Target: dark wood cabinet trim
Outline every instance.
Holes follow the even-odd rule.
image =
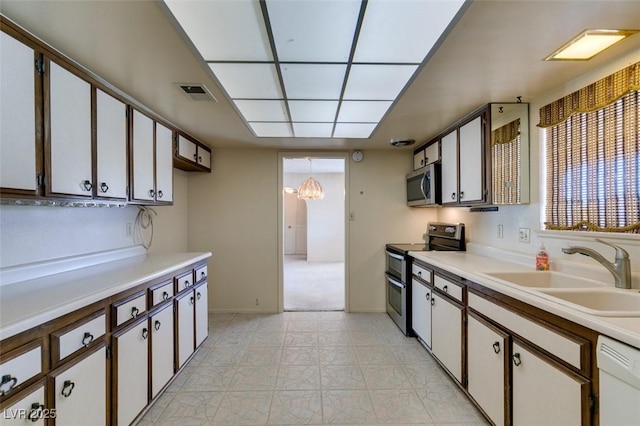
[[[47,370],[47,352],[42,338],[37,339],[20,347],[11,351],[0,354],[0,364],[3,364],[16,358],[30,351],[39,347],[41,352],[40,368],[40,372],[32,377],[19,383],[7,393],[0,398],[1,402],[13,395],[21,393],[24,388],[28,387],[37,380],[45,375]]]
[[[196,155],[200,149],[206,151],[211,155],[211,148],[182,131],[176,131],[173,154],[174,153],[173,161],[174,167],[186,171],[206,172],[211,173],[211,169],[204,166],[192,159],[179,155],[179,137],[181,136],[190,141],[196,145]]]
[[[105,314],[105,309],[101,309],[79,321],[70,324],[50,334],[51,344],[51,357],[52,363],[51,368],[55,368],[62,363],[77,356],[79,356],[93,346],[96,345],[105,340],[108,328],[105,315],[105,333],[101,336],[96,336],[96,339],[90,343],[88,347],[79,349],[60,360],[60,340],[61,336],[72,330],[73,330]]]

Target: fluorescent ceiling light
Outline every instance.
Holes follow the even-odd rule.
[[[339,62],[346,63],[349,58],[361,3],[353,0],[331,1],[294,1],[268,0],[266,3],[279,61],[330,62]]]
[[[247,121],[261,121],[284,122],[289,121],[284,101],[278,100],[235,100],[234,102],[240,113],[244,116]]]
[[[382,118],[392,104],[392,101],[343,101],[340,107],[340,111],[338,117],[338,122],[343,122],[378,123]]]
[[[366,12],[359,37],[353,62],[382,63],[421,63],[439,39],[464,2],[464,0],[410,1],[368,0]]]
[[[250,126],[257,137],[292,137],[291,125],[288,123],[275,123],[253,122],[249,122],[249,127]]]
[[[334,121],[339,101],[288,101],[290,113],[292,122],[332,122]]]
[[[295,137],[313,137],[330,138],[332,133],[333,127],[333,123],[302,123],[294,122],[293,126]]]
[[[273,59],[259,2],[255,1],[196,1],[164,0],[166,4],[172,13],[205,61],[213,60],[222,61],[272,61]],[[233,40],[232,43],[225,42],[221,44],[220,40]]]
[[[592,30],[587,30],[583,31],[546,58],[547,61],[554,60],[588,60],[609,47],[625,38],[638,32],[638,30],[617,30],[596,29]]]
[[[466,2],[462,0],[164,0],[163,10],[196,49],[244,120],[257,137],[302,137],[369,138],[438,43]]]

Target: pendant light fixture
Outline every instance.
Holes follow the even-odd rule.
[[[310,176],[304,181],[300,184],[297,191],[298,193],[298,199],[307,200],[319,200],[323,199],[325,195],[324,190],[322,186],[319,181],[312,177],[312,160],[313,159],[309,158],[310,166]]]

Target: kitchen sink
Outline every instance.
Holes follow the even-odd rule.
[[[544,294],[546,299],[566,304],[578,310],[597,316],[622,317],[640,317],[640,291],[635,289],[596,288],[566,289],[549,289],[537,289],[540,293]]]
[[[605,287],[604,283],[597,281],[552,271],[530,271],[528,272],[507,272],[485,273],[483,275],[514,285],[531,288],[592,288]]]

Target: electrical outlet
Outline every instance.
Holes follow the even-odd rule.
[[[530,243],[530,229],[528,228],[519,228],[519,242],[526,243]]]
[[[498,225],[497,226],[497,238],[502,239],[503,237],[503,226],[504,225],[500,224]]]
[[[132,235],[132,225],[131,223],[127,223],[126,226],[126,235],[127,237],[131,237]]]

